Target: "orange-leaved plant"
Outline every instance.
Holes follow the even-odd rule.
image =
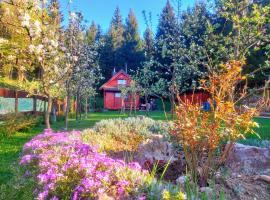
[[[211,109],[208,111],[203,110],[201,104],[192,100],[178,98],[179,103],[176,109],[176,113],[175,128],[172,134],[177,141],[182,145],[184,152],[188,168],[191,174],[192,180],[202,186],[206,186],[208,180],[214,173],[225,161],[235,142],[239,139],[245,139],[245,135],[249,133],[257,134],[252,130],[259,125],[253,121],[253,117],[257,115],[258,111],[258,107],[250,108],[246,106],[239,106],[239,102],[248,95],[246,86],[239,87],[240,81],[245,81],[245,77],[241,75],[242,69],[244,62],[240,61],[231,61],[220,66],[221,70],[217,72],[210,72],[207,80],[201,80],[201,88],[210,94],[209,102]],[[263,104],[258,102],[258,106]],[[237,91],[241,88],[241,92]]]

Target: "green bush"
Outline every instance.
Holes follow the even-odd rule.
[[[167,136],[169,136],[169,131],[172,126],[172,123],[164,122],[160,121],[156,121],[150,118],[149,118],[141,116],[137,117],[131,117],[123,119],[119,118],[118,119],[114,119],[102,120],[95,125],[93,129],[97,132],[101,134],[107,134],[111,135],[124,137],[130,133],[135,133],[140,135],[145,138],[152,135],[153,134],[161,134]]]
[[[23,130],[27,130],[39,122],[38,117],[34,117],[30,115],[29,115],[10,113],[11,114],[7,114],[0,117],[0,138],[4,137],[8,137],[14,134],[19,131]]]
[[[102,120],[95,125],[92,129],[85,130],[83,133],[84,140],[86,143],[90,143],[94,145],[98,145],[102,150],[107,151],[116,151],[127,150],[131,151],[135,150],[142,141],[150,137],[154,134],[160,134],[165,136],[165,138],[169,139],[169,131],[172,126],[172,122],[168,122],[156,121],[150,118],[142,117],[129,117],[131,118],[119,119],[121,118],[115,119]]]

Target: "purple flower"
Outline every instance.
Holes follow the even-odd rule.
[[[38,198],[36,199],[41,200],[45,200],[47,197],[49,193],[49,191],[47,190],[44,191],[38,194]]]
[[[43,133],[46,134],[51,134],[52,133],[52,129],[44,129]]]
[[[146,200],[146,196],[144,195],[140,197],[139,196],[138,200]]]
[[[72,200],[78,200],[78,193],[79,192],[75,191],[72,196]]]
[[[35,156],[27,154],[28,155],[24,155],[21,160],[20,163],[22,165],[29,164],[35,157]]]
[[[132,162],[128,164],[128,167],[135,170],[140,170],[143,168],[139,165],[140,164],[136,162]]]
[[[24,174],[24,177],[30,177],[31,176],[31,172],[27,170]]]

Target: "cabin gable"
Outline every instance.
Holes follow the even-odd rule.
[[[117,88],[122,85],[125,86],[129,86],[131,81],[131,77],[123,71],[122,70],[116,74],[108,81],[100,87],[100,90],[108,88]]]

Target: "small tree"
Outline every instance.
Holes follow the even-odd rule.
[[[79,62],[79,59],[81,59],[83,48],[84,43],[83,30],[82,22],[83,18],[81,14],[77,13],[69,12],[69,23],[68,27],[65,31],[65,39],[64,43],[65,53],[64,66],[68,69],[65,75],[65,80],[66,100],[65,121],[65,128],[67,131],[68,127],[68,115],[70,108],[70,100],[74,91],[74,87],[75,87],[73,79],[74,78],[73,76],[75,72],[75,69]]]
[[[74,89],[77,101],[76,120],[78,120],[78,115],[81,111],[81,99],[84,97],[86,100],[89,96],[93,96],[96,94],[95,89],[98,84],[100,79],[102,79],[99,66],[98,63],[98,54],[96,50],[97,49],[96,44],[91,45],[85,44],[84,44],[80,53],[80,56],[78,62],[74,71],[72,80],[74,85]]]
[[[209,81],[203,80],[201,81],[201,85],[204,90],[208,91],[211,96],[211,100],[209,102],[211,106],[211,111],[202,111],[200,103],[191,102],[187,100],[179,99],[179,104],[177,107],[177,119],[175,122],[176,129],[173,133],[176,139],[183,147],[189,170],[190,170],[193,182],[198,183],[202,186],[206,186],[208,180],[225,161],[235,142],[240,139],[245,139],[245,135],[249,133],[254,133],[253,128],[259,125],[253,121],[253,117],[257,115],[257,108],[246,108],[241,110],[236,108],[238,101],[246,95],[245,89],[239,97],[235,93],[235,86],[244,78],[241,74],[243,63],[239,61],[231,61],[221,66],[223,67],[222,73],[212,72],[209,76]],[[227,142],[227,144],[224,149],[220,145]],[[261,105],[262,101],[257,104]]]
[[[20,11],[20,18],[21,26],[26,30],[29,35],[30,39],[30,44],[27,49],[35,65],[39,72],[37,79],[29,79],[26,85],[30,85],[32,81],[35,88],[32,90],[41,95],[45,95],[48,101],[48,105],[45,114],[45,123],[47,128],[50,128],[50,114],[52,106],[52,98],[61,96],[62,94],[61,85],[63,81],[64,74],[66,70],[64,66],[60,65],[61,59],[62,51],[60,47],[62,30],[61,31],[59,15],[57,14],[59,10],[58,5],[53,2],[49,5],[46,1],[42,0],[40,1],[28,1],[26,5]]]

